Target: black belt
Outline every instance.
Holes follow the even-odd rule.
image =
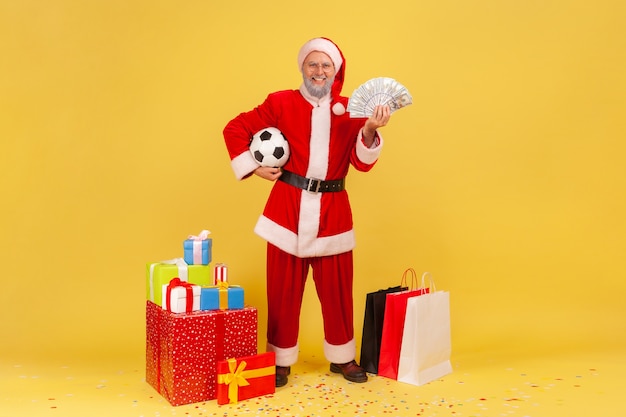
[[[345,188],[345,178],[337,180],[327,180],[327,181],[316,179],[303,177],[289,171],[284,170],[279,178],[286,183],[304,190],[315,193],[320,192],[334,192],[343,191]]]

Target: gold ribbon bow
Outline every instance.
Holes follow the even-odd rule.
[[[229,286],[228,282],[222,281],[221,281],[217,283],[217,284],[219,300],[219,309],[224,310],[228,309],[228,290]]]
[[[231,404],[237,403],[238,399],[238,388],[241,386],[246,386],[251,385],[246,378],[256,378],[270,375],[275,372],[274,366],[270,366],[251,370],[245,370],[247,362],[242,360],[238,366],[235,357],[227,360],[229,369],[228,373],[218,375],[218,384],[224,384],[228,385],[228,397]]]

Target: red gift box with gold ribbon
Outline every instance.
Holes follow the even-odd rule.
[[[275,391],[275,352],[269,352],[251,356],[229,359],[218,362],[217,369],[217,403],[221,405],[231,403],[236,403],[239,401],[274,393]]]
[[[194,311],[190,313],[171,313],[151,301],[147,301],[146,308],[146,381],[174,406],[199,402],[215,399],[217,394],[217,362],[228,358],[248,356],[257,354],[257,309],[252,307],[236,310]]]

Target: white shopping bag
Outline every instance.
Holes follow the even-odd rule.
[[[400,356],[397,380],[403,382],[415,385],[422,385],[453,372],[450,360],[451,349],[449,292],[443,291],[436,291],[431,283],[430,293],[408,299]]]

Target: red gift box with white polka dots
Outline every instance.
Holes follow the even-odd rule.
[[[230,358],[257,355],[257,311],[255,307],[233,310],[196,311],[189,313],[170,313],[151,301],[147,301],[146,310],[146,381],[174,406],[211,400],[216,398],[217,372],[217,362]]]

